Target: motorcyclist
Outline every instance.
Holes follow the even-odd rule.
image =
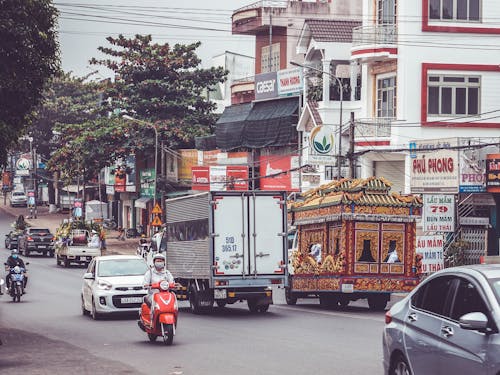
[[[145,273],[144,278],[144,287],[148,290],[148,294],[144,298],[145,303],[151,308],[152,296],[158,289],[151,289],[151,284],[157,283],[165,280],[171,283],[175,283],[174,278],[170,272],[165,268],[166,259],[163,254],[158,253],[153,256],[153,266]],[[153,310],[151,310],[151,319],[153,314]]]
[[[6,286],[7,290],[9,290],[11,281],[11,277],[10,270],[16,266],[18,266],[24,269],[26,269],[25,265],[23,260],[19,257],[18,252],[15,248],[11,251],[11,255],[7,258],[6,265],[7,270],[6,281]],[[24,288],[26,288],[28,278],[26,273],[25,272],[24,279]]]
[[[146,236],[143,232],[143,234],[141,234],[139,242],[140,245],[144,244],[148,242],[146,238]]]

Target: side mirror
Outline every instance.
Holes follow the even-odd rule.
[[[463,315],[459,320],[459,324],[461,328],[468,330],[476,330],[480,331],[486,329],[488,325],[488,319],[484,313],[478,312],[474,312]]]
[[[87,280],[91,280],[95,279],[94,275],[92,273],[88,272],[84,274],[83,277],[83,278]]]
[[[30,262],[26,262],[25,264],[26,266],[30,264]]]

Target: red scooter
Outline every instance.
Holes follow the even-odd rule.
[[[153,342],[160,336],[166,345],[171,345],[175,334],[177,324],[178,312],[178,305],[175,293],[171,289],[175,288],[175,283],[169,283],[165,280],[158,283],[151,284],[151,288],[159,290],[152,296],[151,308],[144,301],[142,304],[138,324],[141,329],[148,334],[149,340]],[[153,313],[151,316],[151,309],[153,309]]]

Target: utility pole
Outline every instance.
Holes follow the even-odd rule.
[[[350,174],[350,178],[355,178],[355,172],[356,166],[354,154],[354,137],[355,127],[354,116],[354,112],[350,113],[349,135],[349,160]]]
[[[270,8],[269,11],[270,11],[269,18],[270,25],[269,26],[269,72],[272,72],[272,8]]]

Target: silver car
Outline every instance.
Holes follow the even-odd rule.
[[[386,324],[383,335],[384,370],[386,374],[401,374],[428,375],[437,374],[496,375],[500,374],[500,265],[473,265],[446,269],[431,275],[405,298],[394,305],[386,314]]]
[[[81,296],[81,301],[82,313],[85,315],[90,314],[93,319],[97,319],[103,314],[138,311],[147,292],[143,287],[144,275],[149,268],[143,258],[135,255],[109,255],[95,257],[89,265],[87,271],[84,275]]]
[[[16,206],[25,207],[27,206],[27,197],[23,191],[14,191],[11,193],[10,202],[10,206],[12,207]]]

